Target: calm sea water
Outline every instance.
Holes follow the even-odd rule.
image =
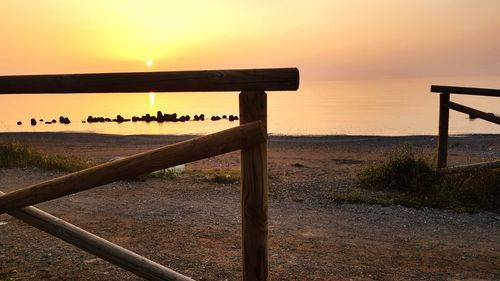
[[[429,92],[431,84],[500,88],[500,77],[458,77],[452,78],[401,79],[397,80],[302,81],[298,92],[268,92],[268,129],[271,134],[290,135],[330,135],[335,134],[364,135],[408,135],[437,134],[438,124],[438,95]],[[0,95],[0,132],[58,132],[62,131],[119,134],[207,134],[238,125],[238,121],[230,122],[226,120],[197,122],[157,123],[133,122],[121,123],[82,123],[88,115],[114,118],[118,113],[126,118],[143,115],[147,113],[154,115],[160,110],[164,113],[176,113],[180,115],[193,115],[204,113],[207,119],[214,115],[238,115],[238,93],[143,93],[139,94],[5,95]],[[469,120],[467,115],[456,112],[450,112],[450,133],[455,134],[486,133],[500,133],[500,126],[480,120]],[[452,95],[452,101],[500,115],[500,98]],[[68,125],[58,124],[30,126],[30,118],[49,120],[56,119],[61,115],[69,117],[73,123]],[[22,121],[23,125],[16,125],[17,121]]]

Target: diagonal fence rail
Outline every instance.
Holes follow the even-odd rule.
[[[240,113],[240,126],[213,134],[196,138],[100,165],[7,193],[0,192],[0,213],[7,213],[29,224],[125,269],[148,280],[191,280],[190,278],[138,255],[29,205],[40,203],[123,179],[241,149],[241,196],[243,263],[243,280],[268,280],[267,207],[268,188],[267,177],[267,96],[266,91],[294,91],[298,89],[299,81],[299,73],[297,68],[280,68],[275,69],[157,72],[111,73],[88,74],[54,75],[0,76],[0,94],[39,93],[122,93],[155,91],[156,92],[181,92],[242,91],[239,95]]]
[[[65,196],[78,192],[100,186],[119,180],[138,176],[174,166],[207,158],[256,145],[265,142],[266,138],[265,132],[260,121],[249,123],[217,133],[196,138],[138,154],[122,159],[113,161],[76,172],[14,191],[0,197],[0,214]]]
[[[92,254],[148,280],[153,280],[157,281],[166,280],[178,280],[187,281],[192,279],[137,254],[131,251],[121,247],[65,221],[32,206],[9,212],[8,214],[36,228],[52,235]],[[0,192],[0,196],[6,193]]]
[[[500,116],[497,116],[492,113],[485,112],[450,101],[450,94],[455,94],[479,96],[500,97],[500,90],[495,89],[477,88],[463,87],[447,86],[431,85],[431,93],[440,93],[439,118],[438,152],[437,164],[437,168],[447,168],[448,137],[449,121],[449,111],[450,109],[467,114],[472,118],[479,118],[495,124],[500,125]],[[484,164],[479,166],[484,167]]]

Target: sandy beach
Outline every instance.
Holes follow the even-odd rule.
[[[269,255],[271,280],[500,280],[500,213],[491,212],[463,213],[429,208],[417,209],[400,206],[385,206],[365,204],[341,204],[332,199],[332,194],[342,194],[356,189],[356,172],[370,161],[379,161],[394,148],[407,143],[424,155],[434,155],[437,138],[433,136],[380,137],[376,136],[336,136],[312,137],[270,136],[268,160],[270,190],[269,213]],[[143,181],[128,181],[118,182],[41,204],[37,207],[197,280],[241,280],[241,223],[239,182],[224,184],[208,181],[199,171],[218,169],[232,171],[239,169],[239,151],[185,165],[187,170],[173,179],[149,178]],[[7,276],[20,280],[141,280],[123,270],[29,226],[3,213],[0,217],[0,277]],[[1,133],[0,141],[14,139],[27,144],[34,150],[50,154],[68,154],[97,163],[133,154],[190,138],[190,136],[127,136],[75,133]],[[500,158],[500,134],[455,136],[450,138],[449,165],[472,163]],[[8,192],[63,174],[32,168],[0,169],[0,191]]]

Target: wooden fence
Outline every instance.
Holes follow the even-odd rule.
[[[472,118],[478,118],[500,125],[500,117],[490,113],[488,113],[469,107],[450,101],[450,94],[456,94],[480,96],[500,97],[500,90],[492,89],[476,88],[445,86],[431,85],[431,92],[440,94],[439,119],[438,153],[437,168],[447,168],[447,162],[448,139],[449,117],[449,111],[450,109],[467,114]],[[486,165],[481,165],[479,166],[483,167]]]
[[[194,92],[239,91],[240,126],[219,132],[137,154],[120,160],[110,162],[7,193],[0,192],[0,213],[7,213],[31,225],[148,280],[193,280],[183,275],[88,232],[34,207],[30,206],[123,179],[241,149],[241,197],[243,260],[243,280],[268,280],[267,211],[268,207],[267,144],[267,95],[265,91],[294,91],[298,89],[299,81],[299,73],[297,68],[279,68],[277,69],[260,69],[204,71],[152,72],[52,75],[0,76],[0,94],[41,93],[104,93],[159,92]]]

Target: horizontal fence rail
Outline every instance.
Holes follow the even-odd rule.
[[[266,132],[260,120],[251,123],[245,124],[213,134],[200,137],[137,154],[126,158],[110,162],[63,176],[28,187],[8,193],[0,197],[0,214],[61,197],[106,184],[119,180],[141,175],[177,165],[191,162],[237,150],[254,146],[266,141]]]
[[[0,94],[47,93],[121,93],[144,92],[200,92],[223,91],[294,91],[298,89],[299,83],[299,72],[297,68],[272,68],[268,69],[215,70],[156,72],[103,73],[85,74],[24,75],[14,76],[0,76]]]
[[[500,90],[494,89],[480,88],[464,87],[446,86],[436,85],[432,85],[431,88],[431,92],[436,93],[442,93],[457,94],[468,95],[483,96],[500,97]]]
[[[176,280],[183,281],[192,281],[194,280],[126,249],[97,236],[65,221],[32,206],[9,212],[8,214],[32,226],[61,239],[73,245],[105,260],[148,280],[153,280],[157,281],[166,280],[172,281]],[[0,191],[0,196],[6,193]]]

